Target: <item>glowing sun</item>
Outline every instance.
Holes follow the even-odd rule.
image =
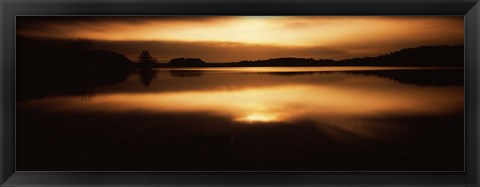
[[[238,121],[251,122],[249,123],[258,122],[272,122],[277,120],[277,118],[276,117],[272,115],[260,114],[253,114],[237,119]]]

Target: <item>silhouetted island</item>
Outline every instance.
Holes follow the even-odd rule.
[[[208,65],[204,61],[198,58],[174,58],[176,59],[172,59],[168,64],[169,66],[184,67],[202,67]]]

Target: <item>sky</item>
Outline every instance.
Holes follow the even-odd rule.
[[[147,50],[162,63],[167,63],[170,59],[181,57],[200,58],[207,62],[232,62],[244,60],[253,60],[286,57],[291,57],[340,60],[349,58],[381,55],[397,50],[425,45],[463,45],[464,37],[464,23],[463,16],[152,16],[50,16],[42,17],[18,16],[17,21],[17,33],[28,37],[54,41],[63,41],[81,38],[87,38],[93,42],[92,49],[111,50],[125,55],[135,61],[142,50]]]

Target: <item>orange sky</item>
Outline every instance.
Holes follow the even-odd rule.
[[[58,17],[17,17],[17,32],[26,36],[51,39],[61,39],[88,38],[94,41],[94,48],[112,50],[124,54],[133,59],[144,49],[148,50],[162,62],[168,62],[171,58],[180,57],[199,57],[208,62],[223,62],[245,60],[252,60],[283,57],[326,58],[337,59],[378,55],[403,48],[425,45],[463,45],[463,31],[464,25],[462,16],[288,16],[198,16],[116,17],[109,16],[95,17]]]

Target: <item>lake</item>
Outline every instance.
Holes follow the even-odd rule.
[[[17,102],[17,170],[24,171],[42,170],[59,171],[114,171],[119,170],[142,171],[464,171],[464,96],[463,69],[450,68],[371,67],[256,67],[252,68],[170,68],[132,71],[127,78],[114,84],[88,87],[88,91],[78,94],[59,89],[51,90],[44,96],[27,101]]]

